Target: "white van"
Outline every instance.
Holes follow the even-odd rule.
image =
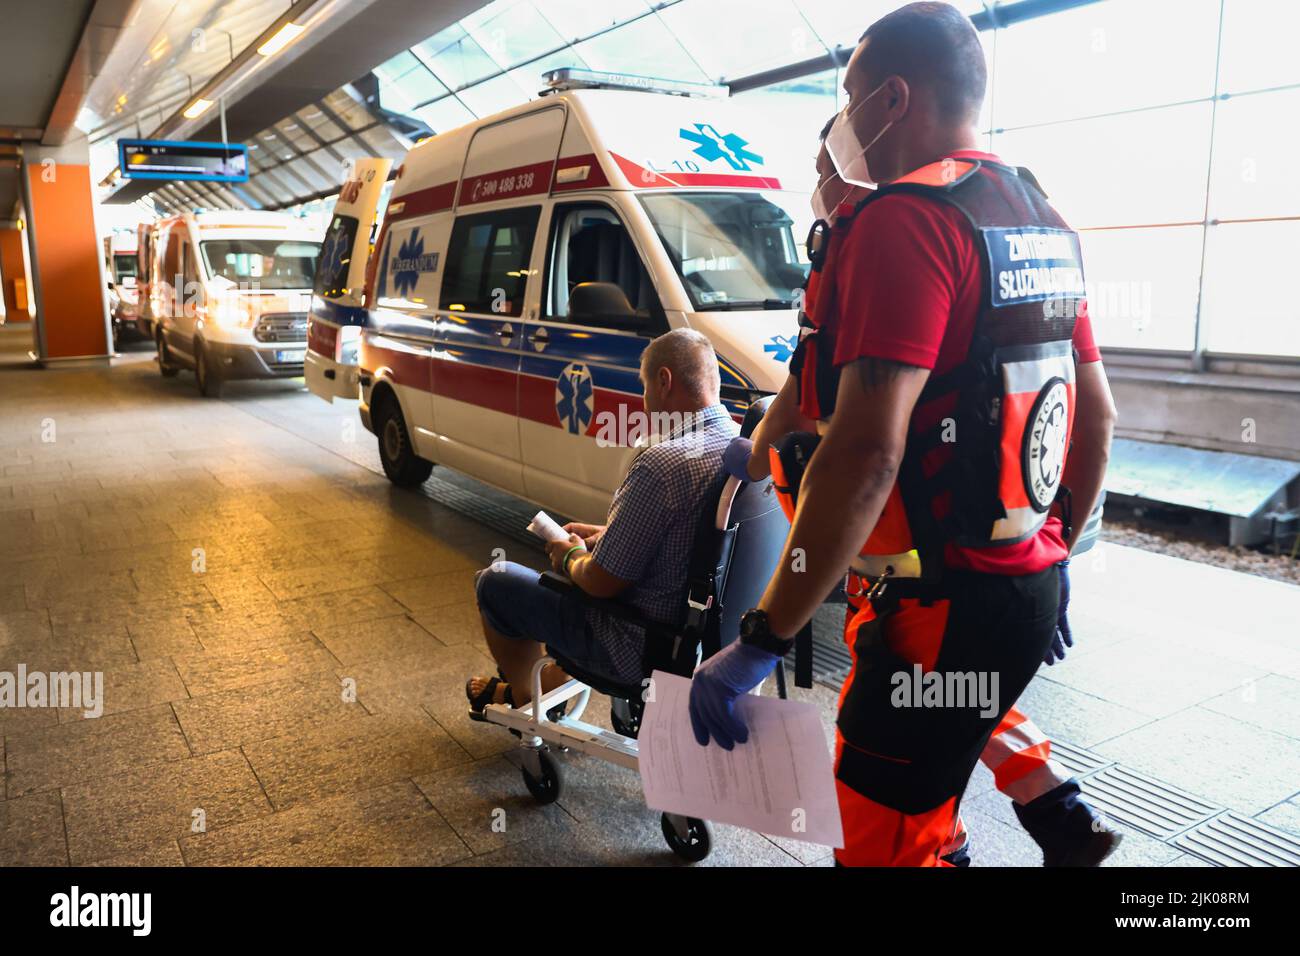
[[[548,96],[418,143],[400,165],[372,256],[367,257],[378,188],[360,167],[344,189],[329,228],[313,300],[307,369],[308,388],[328,399],[360,395],[362,422],[377,435],[385,471],[399,485],[423,481],[433,463],[449,466],[564,515],[600,520],[634,450],[599,439],[603,429],[640,411],[639,358],[650,337],[686,325],[709,335],[719,355],[724,401],[736,416],[782,384],[797,334],[795,302],[804,278],[815,143],[794,143],[769,121],[726,99],[611,88],[619,79],[567,69],[550,75],[556,89]]]
[[[159,368],[164,376],[173,376],[182,368],[194,369],[201,394],[218,395],[224,380],[302,376],[312,281],[321,244],[318,231],[289,214],[257,211],[225,212],[189,213],[161,221],[154,229],[153,272],[148,286]]]

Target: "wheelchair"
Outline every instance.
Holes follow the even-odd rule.
[[[516,709],[504,704],[489,704],[483,709],[484,720],[508,728],[519,736],[523,759],[521,770],[527,791],[542,805],[559,800],[565,781],[552,749],[573,750],[635,770],[638,766],[638,735],[650,673],[657,669],[689,678],[698,663],[738,636],[740,616],[757,604],[782,554],[789,526],[769,479],[760,483],[741,482],[720,470],[694,536],[684,602],[677,621],[670,624],[647,619],[627,603],[588,596],[563,576],[548,571],[541,575],[541,584],[588,606],[644,627],[646,635],[641,684],[623,684],[589,672],[550,650],[531,670],[531,703]],[[688,862],[702,861],[712,849],[713,835],[709,822],[666,812],[661,815],[661,830],[669,849]],[[612,731],[581,721],[592,691],[610,696]],[[546,694],[541,693],[541,671],[553,661],[572,678]],[[740,434],[751,434],[771,398],[750,406]],[[776,670],[777,693],[786,697],[786,675],[783,662]]]

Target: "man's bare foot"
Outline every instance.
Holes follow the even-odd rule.
[[[476,698],[481,695],[492,679],[484,676],[474,676],[469,680],[468,687],[471,695]],[[506,704],[509,693],[510,685],[498,679],[490,702],[494,704]]]

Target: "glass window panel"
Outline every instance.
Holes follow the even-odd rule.
[[[1215,125],[1214,170],[1210,193],[1212,218],[1250,218],[1300,215],[1300,181],[1295,174],[1295,157],[1300,154],[1300,122],[1278,122],[1280,117],[1300,117],[1300,89],[1230,98],[1219,102]]]
[[[380,157],[400,158],[405,155],[408,148],[407,144],[398,140],[385,126],[378,126],[360,133],[357,135],[370,147],[373,156]]]
[[[1153,349],[1192,350],[1194,338],[1203,229],[1202,225],[1161,228],[1084,231],[1081,235],[1090,314],[1097,342],[1102,346]]]
[[[1011,127],[1212,96],[1218,31],[1219,0],[1144,0],[1140,2],[1097,3],[1019,23],[998,32],[997,125]]]
[[[420,104],[436,98],[447,92],[446,87],[409,51],[404,51],[373,70],[379,81],[379,93],[381,105],[386,109],[403,114]]]
[[[647,12],[648,7],[644,0],[604,0],[596,4],[588,0],[543,0],[542,13],[562,37],[571,41],[586,37],[600,30]]]
[[[829,48],[839,46],[851,49],[857,45],[862,34],[871,24],[900,5],[896,0],[864,0],[854,3],[847,3],[842,0],[795,0],[797,7],[820,40]]]
[[[282,138],[288,140],[298,151],[307,152],[315,148],[317,144],[302,128],[294,119],[290,118],[278,123],[275,128]]]
[[[466,35],[464,28],[457,24],[414,47],[412,52],[428,66],[442,83],[452,89],[458,89],[499,71],[500,67],[473,38]]]
[[[576,50],[592,68],[597,70],[695,82],[709,82],[710,78],[695,63],[658,17],[649,16],[577,45]]]
[[[566,42],[542,16],[531,2],[519,2],[474,26],[466,25],[468,32],[497,63],[504,67],[509,67],[563,46]]]
[[[339,186],[344,182],[351,167],[350,163],[342,161],[322,148],[308,155],[316,164],[332,181],[335,186]]]
[[[658,15],[713,80],[738,77],[817,56],[827,49],[813,36],[790,0],[684,0],[662,10]]]
[[[1300,356],[1300,299],[1295,294],[1296,251],[1300,249],[1300,221],[1225,224],[1210,227],[1206,252],[1202,313],[1205,346],[1212,351],[1273,355]]]
[[[329,119],[322,110],[313,105],[303,109],[296,115],[322,139],[328,142],[344,135],[344,131]]]
[[[783,130],[783,135],[792,142],[806,144],[809,160],[806,172],[812,177],[811,184],[815,184],[815,159],[818,149],[818,136],[826,121],[836,112],[838,95],[840,88],[840,71],[832,69],[805,77],[759,88],[735,95],[736,101],[756,110],[769,119],[772,125]]]
[[[470,110],[455,96],[449,96],[416,110],[412,115],[423,121],[436,133],[452,129],[472,121],[476,118],[474,113]]]
[[[351,95],[343,90],[337,90],[325,99],[325,104],[338,120],[347,127],[346,131],[370,125],[373,121],[365,107],[354,99]]]
[[[481,82],[465,89],[457,95],[478,117],[488,116],[507,108],[525,102],[529,99],[529,93],[507,73],[492,79]]]
[[[1300,5],[1288,0],[1225,0],[1220,67],[1220,91],[1230,93],[1300,83],[1300,58],[1296,52],[1296,38],[1300,33]]]
[[[1208,164],[1211,104],[1207,102],[994,134],[992,147],[1008,163],[1027,166],[1036,176],[1058,210],[1074,228],[1200,221],[1204,218],[1205,187]]]

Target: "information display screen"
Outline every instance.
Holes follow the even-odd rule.
[[[223,182],[246,182],[249,178],[247,149],[243,144],[128,139],[118,141],[119,155],[119,167],[124,178],[168,180],[197,180]]]

